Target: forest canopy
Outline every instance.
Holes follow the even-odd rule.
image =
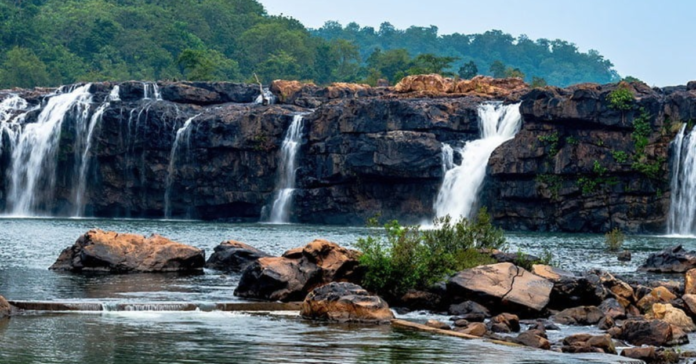
[[[582,82],[609,83],[619,79],[613,65],[596,51],[580,52],[574,44],[560,40],[530,40],[524,35],[516,38],[497,30],[471,35],[455,34],[439,36],[437,27],[416,27],[400,30],[385,22],[378,30],[351,23],[344,27],[336,22],[328,22],[320,29],[310,30],[295,19],[268,15],[261,3],[251,0],[0,0],[0,88],[53,86],[81,81],[166,80],[189,80],[252,81],[255,73],[265,82],[280,78],[310,81],[320,84],[335,82],[396,82],[407,74],[432,73],[469,78],[479,74],[501,77],[515,76],[559,86]]]

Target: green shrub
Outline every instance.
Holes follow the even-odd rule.
[[[608,251],[615,252],[620,250],[625,240],[625,236],[619,228],[615,228],[609,232],[605,234],[605,244]]]
[[[620,86],[608,94],[609,107],[616,110],[626,111],[632,109],[634,98],[633,94],[627,87]]]
[[[613,151],[611,152],[614,159],[619,163],[625,163],[627,162],[629,157],[627,153],[624,151]]]
[[[502,230],[492,226],[490,215],[483,208],[474,220],[461,219],[453,222],[450,217],[439,218],[434,221],[434,228],[429,230],[421,230],[419,226],[402,226],[396,221],[391,221],[384,226],[384,234],[359,239],[356,245],[363,252],[359,263],[366,269],[362,284],[365,288],[391,298],[398,298],[410,289],[426,289],[456,271],[496,262],[487,254],[482,253],[479,249],[496,249],[503,250],[508,247]]]

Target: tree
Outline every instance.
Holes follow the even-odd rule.
[[[506,65],[499,60],[495,60],[491,65],[489,69],[489,70],[492,74],[494,78],[505,78],[506,76]]]
[[[411,75],[422,74],[441,74],[444,76],[452,76],[455,74],[447,70],[451,68],[451,64],[458,59],[454,57],[439,57],[432,54],[420,54],[411,62],[412,66],[408,69],[407,73]]]
[[[226,58],[220,53],[214,50],[203,50],[185,49],[178,58],[177,62],[181,68],[181,73],[185,75],[186,79],[194,81],[228,80],[237,78],[239,74],[238,66],[236,62]]]
[[[473,61],[469,61],[469,62],[460,67],[458,74],[460,78],[465,79],[471,79],[477,75],[478,75],[478,69],[476,65]]]
[[[508,67],[505,71],[505,77],[510,78],[517,77],[515,78],[520,78],[524,79],[525,78],[525,74],[518,68],[512,68]]]
[[[547,83],[545,79],[543,78],[534,76],[532,79],[531,87],[534,88],[539,88],[547,86]]]
[[[18,87],[25,88],[29,88],[37,86],[47,86],[49,83],[49,76],[46,69],[46,65],[40,60],[34,52],[25,48],[15,47],[6,53],[6,58],[0,71],[0,84],[4,88]]]

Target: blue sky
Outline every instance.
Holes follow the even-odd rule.
[[[260,0],[266,7],[269,14],[291,16],[303,22],[307,27],[318,28],[327,20],[336,20],[345,25],[353,20],[363,26],[378,27],[383,21],[389,21],[398,28],[406,28],[412,25],[423,26],[436,25],[440,30],[440,34],[459,33],[479,33],[495,28],[515,36],[525,34],[532,38],[563,39],[574,43],[582,50],[595,49],[614,63],[616,70],[623,76],[630,75],[640,78],[650,85],[663,86],[683,84],[690,80],[696,80],[696,32],[694,28],[694,17],[696,13],[696,0],[588,0],[574,1],[552,0],[505,1],[501,0],[362,0],[342,1],[320,0]]]

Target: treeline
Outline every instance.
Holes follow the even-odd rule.
[[[582,82],[612,82],[618,77],[611,63],[596,52],[580,53],[574,45],[563,41],[532,40],[522,37],[516,39],[497,30],[479,35],[437,35],[437,28],[410,28],[402,32],[385,23],[378,31],[352,23],[345,27],[330,21],[322,28],[311,31],[292,18],[269,16],[261,4],[254,0],[0,0],[0,88],[52,86],[80,81],[159,80],[216,80],[253,81],[255,73],[264,83],[279,78],[312,81],[321,84],[337,81],[377,83],[380,79],[393,83],[408,74],[433,72],[469,78],[477,74],[490,74],[499,77],[514,75],[560,85]]]

